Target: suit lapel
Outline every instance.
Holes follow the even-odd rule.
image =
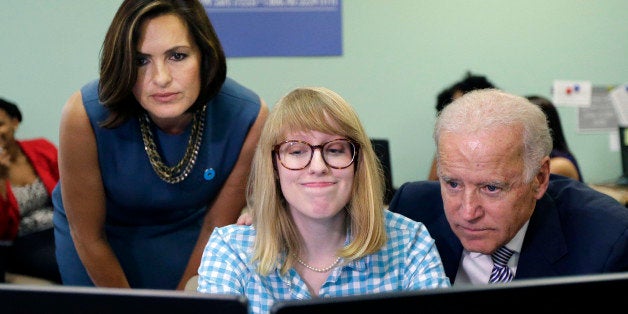
[[[537,203],[529,224],[524,240],[516,272],[515,278],[520,279],[558,274],[553,265],[561,258],[568,253],[566,243],[561,226],[557,208],[549,193],[546,193]]]

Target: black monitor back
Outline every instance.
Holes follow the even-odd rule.
[[[285,301],[274,304],[270,314],[307,314],[322,313],[327,314],[372,313],[374,309],[380,309],[386,313],[419,313],[423,314],[462,313],[491,313],[491,308],[498,310],[502,309],[508,312],[551,313],[570,313],[582,312],[585,308],[593,309],[595,313],[613,312],[624,307],[623,298],[617,296],[628,288],[628,273],[559,277],[544,279],[517,280],[506,284],[497,284],[477,286],[459,286],[415,291],[391,292],[354,296]]]
[[[620,126],[619,127],[620,153],[622,164],[622,174],[618,180],[617,179],[617,184],[622,185],[628,185],[628,127]]]
[[[371,143],[373,147],[375,153],[379,159],[383,169],[386,189],[384,197],[384,203],[388,205],[393,196],[393,195],[396,190],[393,185],[392,176],[391,160],[389,142],[387,139],[379,139],[371,138]]]
[[[248,310],[248,304],[245,297],[237,295],[223,295],[207,294],[189,291],[137,289],[94,288],[90,287],[18,285],[12,284],[0,284],[0,313],[11,314],[17,313],[24,314],[35,313],[58,314],[81,314],[88,313],[92,314],[147,313],[167,313],[186,314],[190,313],[247,314]]]

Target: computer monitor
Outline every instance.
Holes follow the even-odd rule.
[[[187,313],[248,314],[248,304],[246,298],[240,295],[229,295],[207,294],[189,291],[103,288],[45,285],[30,285],[0,284],[0,313],[6,314],[23,313],[72,314],[82,314],[87,313],[96,314],[141,313],[166,313],[189,314]]]
[[[622,174],[619,178],[616,183],[619,185],[628,185],[628,127],[620,126],[619,127],[620,153],[622,164]]]
[[[384,202],[387,206],[389,204],[396,190],[393,185],[392,177],[391,158],[390,154],[389,141],[386,139],[381,139],[371,138],[371,143],[373,147],[375,153],[379,159],[383,169],[384,173],[384,177],[386,189],[384,197]]]
[[[515,280],[509,283],[505,283],[477,286],[457,286],[416,291],[394,292],[330,298],[315,298],[307,300],[294,300],[275,303],[271,309],[271,314],[308,314],[321,313],[328,314],[371,313],[375,309],[382,309],[382,312],[395,314],[408,312],[425,314],[460,313],[490,313],[492,308],[508,312],[551,313],[560,313],[581,312],[588,308],[597,313],[613,312],[624,307],[623,298],[617,296],[628,287],[628,273],[594,275],[557,277],[542,279]]]

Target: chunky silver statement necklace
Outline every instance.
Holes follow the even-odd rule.
[[[311,270],[317,272],[321,273],[325,273],[329,271],[338,265],[341,260],[341,257],[337,257],[337,259],[330,265],[326,267],[322,268],[317,268],[309,265],[302,260],[298,255],[294,254],[296,258],[298,263]]]
[[[201,144],[204,130],[205,121],[206,104],[194,114],[193,123],[185,154],[181,160],[176,165],[172,167],[167,166],[162,160],[154,140],[150,125],[150,119],[147,113],[139,116],[140,127],[145,150],[152,166],[157,175],[164,181],[168,183],[173,184],[180,182],[186,179],[195,164]]]

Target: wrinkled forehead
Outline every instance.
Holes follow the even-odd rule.
[[[463,140],[473,147],[485,146],[489,144],[507,146],[517,146],[522,147],[523,145],[524,127],[520,125],[508,125],[496,123],[485,125],[467,126],[451,129],[443,128],[439,134],[438,143],[439,146],[446,144],[455,143],[461,140]]]
[[[462,133],[446,132],[441,134],[438,149],[438,159],[443,162],[466,161],[470,163],[496,164],[503,163],[513,163],[519,165],[523,165],[524,155],[524,149],[522,141],[519,140],[519,135],[514,132],[496,132],[480,131],[472,133]]]

